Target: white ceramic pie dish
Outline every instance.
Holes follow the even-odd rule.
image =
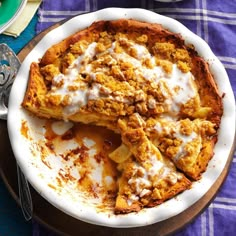
[[[64,23],[64,24],[48,33],[33,49],[26,57],[22,65],[12,88],[9,101],[8,124],[9,135],[13,151],[17,161],[22,170],[33,187],[47,200],[53,205],[64,212],[80,220],[94,224],[112,227],[131,227],[144,226],[165,220],[182,212],[188,208],[201,198],[210,189],[222,172],[229,157],[233,145],[235,133],[235,104],[234,97],[227,74],[220,61],[216,58],[207,44],[200,38],[194,34],[181,24],[175,20],[160,15],[147,10],[139,9],[108,8],[95,12],[77,16]],[[59,168],[71,168],[70,163],[63,162],[58,158],[52,155],[48,159],[52,168],[47,168],[40,157],[40,140],[43,138],[44,126],[45,121],[32,116],[21,107],[21,105],[27,85],[30,63],[42,57],[47,48],[75,32],[88,26],[95,21],[102,20],[113,20],[121,18],[131,18],[152,23],[159,23],[171,31],[176,33],[180,33],[185,40],[185,44],[193,44],[199,54],[209,63],[210,69],[217,83],[220,93],[224,95],[223,102],[224,112],[219,131],[218,141],[214,150],[215,154],[201,180],[193,183],[192,188],[180,194],[176,197],[156,207],[142,210],[138,213],[134,213],[123,215],[114,215],[111,210],[97,212],[94,200],[86,198],[76,187],[76,173],[74,182],[72,181],[58,191],[50,186],[55,186]],[[22,134],[22,121],[27,121],[31,129],[33,140],[26,139]],[[69,145],[75,145],[72,142],[64,147],[69,149]]]

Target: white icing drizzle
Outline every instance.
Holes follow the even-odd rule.
[[[173,64],[172,71],[169,78],[165,79],[161,79],[167,84],[167,86],[169,90],[168,90],[171,94],[172,95],[168,97],[165,102],[170,106],[170,111],[174,113],[175,113],[179,112],[181,104],[185,104],[189,99],[194,97],[195,96],[197,92],[195,87],[194,86],[193,82],[194,78],[191,72],[185,73],[184,73],[180,70],[178,68],[176,64]]]

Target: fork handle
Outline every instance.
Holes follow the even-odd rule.
[[[32,219],[33,211],[33,206],[30,191],[29,187],[28,182],[25,177],[17,163],[17,175],[18,181],[19,195],[22,212],[24,217],[26,221],[28,221]]]

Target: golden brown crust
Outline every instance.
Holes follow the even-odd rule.
[[[197,53],[192,46],[185,45],[181,35],[173,33],[165,29],[159,24],[154,24],[124,19],[112,21],[102,21],[94,22],[91,26],[72,35],[49,48],[43,56],[39,63],[32,62],[28,85],[22,106],[33,113],[40,117],[61,119],[103,126],[121,134],[123,144],[111,154],[110,158],[118,164],[121,175],[115,209],[115,213],[126,213],[140,210],[144,207],[153,207],[189,188],[191,183],[189,179],[197,180],[206,169],[209,161],[214,154],[213,150],[217,139],[217,133],[223,111],[222,99],[208,65]],[[134,185],[138,178],[136,171],[149,172],[153,161],[156,166],[164,166],[166,171],[170,175],[159,175],[160,180],[148,179],[152,186],[145,186],[142,193],[136,191],[142,187]],[[155,174],[163,172],[162,167],[156,170]],[[125,156],[121,158],[117,155],[121,152]]]
[[[33,62],[30,67],[30,72],[28,84],[24,99],[22,105],[27,109],[36,114],[37,114],[39,107],[40,109],[43,105],[44,98],[47,92],[47,89],[42,75],[40,72],[39,66],[38,64]],[[43,118],[44,117],[50,118],[53,111],[50,111],[50,108]]]
[[[208,65],[202,58],[198,57],[194,57],[192,61],[192,72],[196,79],[195,81],[197,85],[199,94],[201,99],[201,102],[202,106],[211,107],[211,111],[208,115],[207,119],[213,122],[218,127],[219,127],[222,114],[223,114],[223,109],[222,98],[220,94],[219,93],[217,86],[211,73],[210,72]]]

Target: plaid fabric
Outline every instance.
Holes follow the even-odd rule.
[[[163,3],[151,0],[147,1],[143,0],[138,1],[116,0],[79,0],[75,1],[71,0],[58,0],[56,1],[44,0],[38,12],[39,18],[37,26],[37,33],[58,21],[65,19],[74,15],[108,7],[136,7],[149,9],[166,16],[171,17],[176,19],[202,38],[208,43],[215,54],[221,61],[227,70],[234,93],[236,95],[236,14],[236,0],[230,0],[226,1],[218,0],[186,0],[179,2],[167,3]],[[233,162],[228,176],[213,202],[195,221],[180,232],[175,236],[189,235],[193,236],[203,235],[233,235],[236,230],[236,186],[235,182],[236,178],[236,155],[234,155]],[[39,225],[35,225],[34,235],[48,235]]]

